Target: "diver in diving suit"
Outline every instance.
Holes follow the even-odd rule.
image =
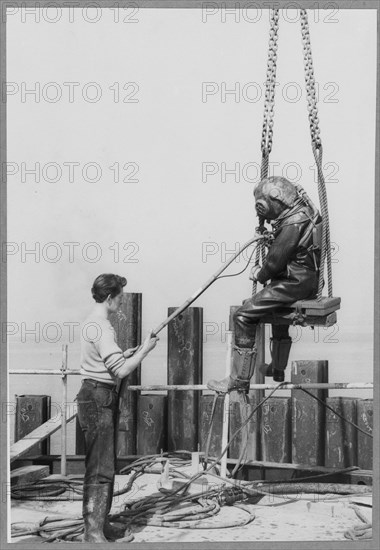
[[[219,381],[211,379],[207,384],[208,388],[221,393],[225,393],[233,390],[248,391],[250,380],[254,371],[257,352],[255,344],[256,329],[262,317],[274,312],[278,312],[298,300],[315,298],[317,293],[320,257],[321,216],[301,186],[293,184],[283,177],[269,177],[261,181],[254,189],[255,205],[256,211],[261,221],[267,220],[273,227],[272,239],[269,243],[269,248],[262,266],[253,266],[250,278],[262,284],[269,283],[253,297],[245,300],[234,316],[235,342],[230,376]],[[283,381],[292,342],[288,325],[280,325],[272,324],[271,350],[273,379],[279,382]]]

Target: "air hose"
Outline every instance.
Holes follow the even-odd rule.
[[[223,265],[196,291],[179,307],[164,321],[152,332],[155,336],[173,320],[184,311],[202,294],[217,280],[221,278],[221,273],[225,271],[230,264],[245,250],[250,246],[258,241],[264,240],[264,236],[260,234],[256,234],[254,237],[249,240],[234,254],[230,260],[229,260]],[[247,265],[248,267],[249,261],[248,260]],[[241,273],[240,271],[236,276]]]

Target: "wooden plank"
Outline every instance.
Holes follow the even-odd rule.
[[[322,297],[321,300],[301,300],[296,302],[292,305],[292,309],[296,310],[300,307],[307,315],[325,316],[331,313],[340,309],[341,298],[336,297]]]
[[[300,300],[288,306],[285,306],[273,314],[274,316],[291,315],[300,311],[307,316],[314,317],[326,317],[330,314],[335,312],[340,309],[341,298],[335,297],[329,298],[324,296],[321,300]]]
[[[10,450],[10,461],[12,462],[29,451],[35,444],[44,440],[61,428],[62,415],[59,413],[51,419],[28,434],[28,435],[11,445]],[[67,416],[67,423],[76,416],[76,412],[71,411]]]
[[[324,316],[316,315],[311,315],[305,314],[305,319],[301,322],[297,321],[296,314],[294,311],[290,310],[291,311],[282,313],[278,312],[276,314],[268,315],[262,318],[263,323],[271,324],[275,324],[309,326],[324,326],[326,327],[333,326],[337,321],[336,311]]]
[[[31,465],[18,468],[11,471],[10,476],[11,486],[14,487],[32,482],[49,476],[49,466],[45,465]]]
[[[267,461],[258,461],[250,460],[245,462],[245,467],[267,469],[278,469],[300,471],[311,472],[328,473],[334,470],[332,468],[328,468],[324,466],[318,465],[314,465],[298,463],[287,463]],[[230,464],[234,464],[238,461],[234,459],[229,459]]]
[[[328,476],[323,476],[319,478],[319,481],[324,482],[332,482],[353,484],[366,485],[370,486],[373,485],[373,474],[372,470],[363,470],[359,469],[351,472],[341,473],[332,474]]]

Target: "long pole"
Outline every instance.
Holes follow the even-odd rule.
[[[279,392],[281,390],[308,389],[373,389],[373,383],[308,383],[296,384],[288,383],[278,387],[278,384],[272,383],[273,384],[250,384],[250,390],[270,390],[278,388]],[[189,390],[210,390],[206,384],[201,384],[197,385],[132,385],[127,388],[132,391],[142,390],[143,391],[153,391],[176,390],[188,391]]]
[[[206,283],[197,290],[179,307],[164,321],[152,332],[156,335],[164,328],[175,318],[186,309],[208,288],[215,282],[222,272],[226,270],[229,265],[248,247],[259,240],[263,239],[263,235],[256,235],[245,243],[231,259],[224,265],[219,268],[206,282]]]
[[[23,374],[52,375],[80,375],[81,373],[79,369],[67,369],[63,370],[61,368],[59,369],[11,369],[7,372],[10,374]]]
[[[66,477],[67,469],[67,403],[67,370],[68,348],[68,344],[62,344],[62,364],[61,368],[62,374],[62,399],[61,410],[62,408],[61,417],[61,475]]]
[[[224,405],[222,425],[222,449],[225,449],[228,443],[229,420],[230,416],[230,397],[229,393],[226,393],[224,401]],[[225,374],[227,378],[231,373],[232,351],[232,331],[226,331],[227,345],[226,365]],[[227,453],[224,453],[221,460],[221,477],[225,479],[227,472]]]
[[[282,386],[277,390],[306,389],[362,389],[367,390],[373,389],[373,382],[360,382],[346,383],[312,383],[296,384],[288,383]],[[197,385],[134,385],[128,386],[128,390],[133,391],[154,391],[177,390],[187,391],[188,390],[209,390],[208,386],[204,384]],[[65,374],[66,376],[72,374],[79,375],[81,371],[68,369],[64,370],[46,370],[10,369],[8,374],[39,374],[43,375],[50,374],[60,375]],[[275,389],[278,384],[250,384],[250,390],[271,389]]]

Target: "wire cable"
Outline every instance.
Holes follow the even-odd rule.
[[[312,393],[307,390],[303,388],[299,388],[304,392],[315,399],[320,403],[330,410],[337,416],[354,427],[359,431],[365,435],[373,439],[373,435],[368,432],[367,432],[354,423],[343,416],[321,399]]]

